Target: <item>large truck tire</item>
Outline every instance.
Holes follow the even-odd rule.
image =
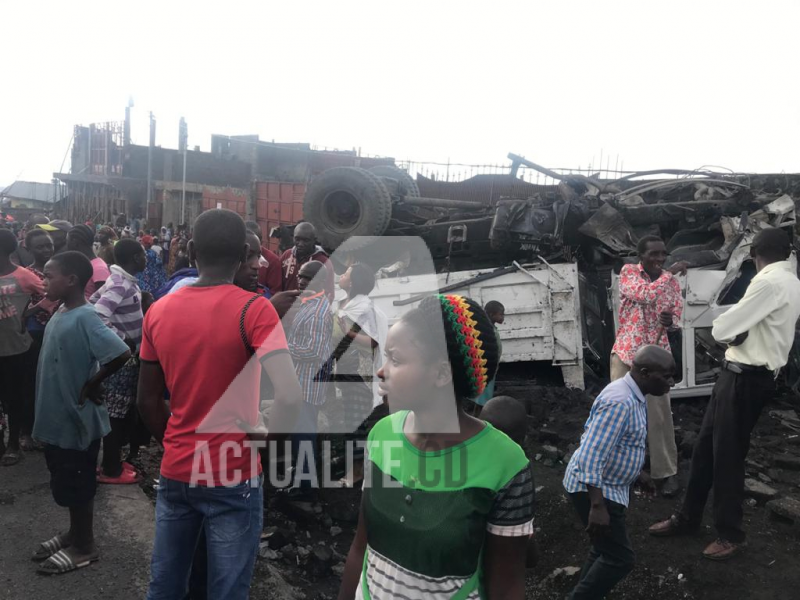
[[[388,227],[392,211],[392,198],[383,181],[375,174],[361,168],[351,167],[336,167],[324,171],[311,182],[306,191],[303,206],[304,218],[315,226],[319,243],[329,250],[335,250],[346,240],[354,236],[381,236]],[[347,247],[353,249],[360,244],[351,240]]]
[[[395,166],[387,165],[379,165],[369,169],[370,172],[382,177],[386,177],[394,179],[398,181],[400,189],[403,191],[405,196],[412,197],[422,197],[417,184],[413,177],[406,171]]]

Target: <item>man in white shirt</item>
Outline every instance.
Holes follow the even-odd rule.
[[[740,302],[714,321],[712,333],[717,341],[728,345],[724,368],[713,390],[693,452],[690,480],[681,510],[669,519],[652,526],[649,531],[653,536],[667,536],[694,531],[699,528],[709,491],[714,489],[714,519],[719,538],[706,548],[702,555],[712,560],[725,560],[736,554],[746,545],[742,522],[742,507],[746,457],[749,449],[750,435],[765,403],[769,402],[776,390],[775,373],[787,363],[800,313],[800,282],[789,260],[791,245],[789,235],[781,229],[766,229],[756,235],[751,246],[751,255],[755,261],[757,272]]]

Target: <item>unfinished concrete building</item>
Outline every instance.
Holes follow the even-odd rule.
[[[360,158],[355,151],[316,151],[308,144],[281,144],[261,141],[257,136],[212,136],[212,152],[201,152],[198,147],[186,152],[185,186],[183,180],[183,151],[155,145],[154,133],[152,146],[131,144],[129,121],[75,126],[70,173],[55,173],[54,177],[65,184],[66,193],[56,205],[54,213],[73,222],[115,222],[121,218],[143,220],[148,228],[158,228],[169,223],[192,222],[202,211],[212,208],[227,208],[259,223],[266,237],[273,227],[295,223],[302,218],[302,204],[306,184],[316,175],[333,166],[360,166],[365,168],[385,164],[394,164],[394,159]],[[182,218],[182,193],[185,188],[185,218]]]

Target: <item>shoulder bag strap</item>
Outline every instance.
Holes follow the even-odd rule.
[[[245,328],[245,320],[247,312],[250,307],[255,300],[261,296],[255,295],[250,298],[244,306],[240,314],[239,327],[241,339],[248,354],[252,356],[255,352],[255,349],[250,345]]]

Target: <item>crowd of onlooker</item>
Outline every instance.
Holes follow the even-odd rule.
[[[505,307],[495,300],[483,306],[463,295],[429,295],[391,326],[370,296],[376,283],[374,271],[362,263],[343,264],[338,278],[310,223],[295,226],[292,246],[278,256],[263,246],[260,227],[227,210],[208,210],[195,221],[193,229],[141,230],[126,223],[98,226],[34,217],[21,229],[0,228],[0,460],[5,468],[20,464],[27,452],[43,450],[55,503],[70,510],[70,529],[42,542],[33,554],[41,574],[63,574],[100,560],[92,529],[97,484],[137,484],[136,454],[153,438],[163,446],[156,507],[156,528],[148,598],[247,598],[264,519],[262,453],[266,441],[281,436],[291,439],[289,502],[314,499],[320,476],[315,464],[321,408],[334,397],[342,405],[348,442],[366,438],[366,446],[340,485],[364,482],[359,521],[342,576],[339,598],[525,598],[525,568],[535,561],[533,531],[534,473],[523,447],[527,417],[520,402],[493,393],[502,350],[497,326],[504,323]],[[682,296],[677,276],[687,265],[665,267],[666,249],[662,240],[650,235],[639,241],[639,262],[622,268],[620,326],[612,356],[611,382],[595,399],[580,444],[567,465],[563,485],[593,545],[570,599],[603,598],[633,567],[634,555],[625,525],[632,484],[641,479],[648,444],[651,474],[666,497],[677,472],[669,395],[676,369],[667,334],[681,326]],[[786,364],[800,310],[800,284],[792,263],[789,237],[777,228],[756,234],[750,250],[757,272],[742,300],[715,320],[712,335],[729,348],[694,450],[688,488],[680,511],[649,529],[657,537],[697,531],[710,489],[714,488],[717,539],[703,551],[706,558],[725,561],[746,548],[741,506],[748,441],[765,401],[775,391],[775,372]],[[262,404],[262,371],[270,387],[268,414]]]

